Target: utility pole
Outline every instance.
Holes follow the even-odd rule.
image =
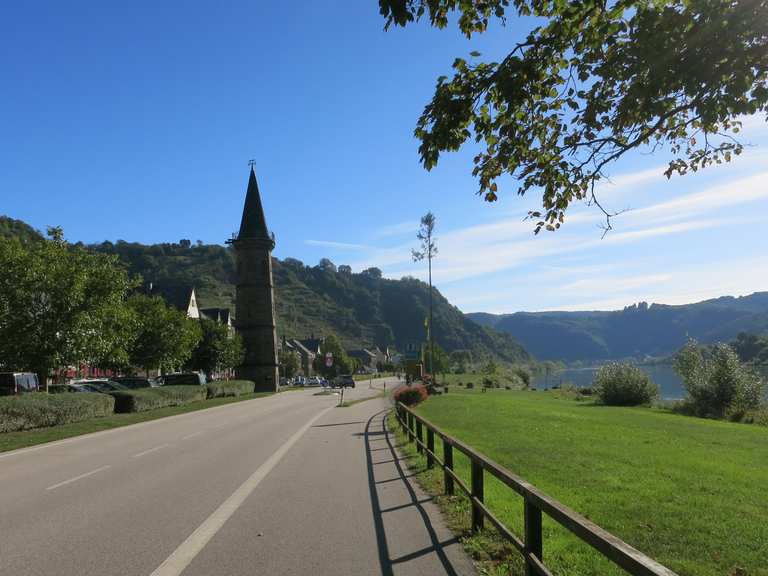
[[[438,252],[434,237],[434,231],[436,220],[435,216],[430,211],[421,218],[419,231],[416,238],[420,241],[420,249],[412,249],[412,257],[415,262],[421,261],[425,259],[428,261],[429,303],[429,316],[427,330],[427,338],[429,347],[428,366],[428,373],[433,376],[433,351],[434,347],[433,332],[433,314],[432,259],[436,256]]]

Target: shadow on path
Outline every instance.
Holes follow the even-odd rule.
[[[382,576],[394,576],[394,568],[427,555],[434,555],[435,570],[442,568],[439,572],[452,576],[459,576],[446,551],[444,547],[457,544],[458,540],[453,536],[441,542],[429,514],[423,505],[431,501],[429,497],[420,499],[409,479],[414,475],[406,474],[386,426],[386,416],[389,410],[384,410],[373,415],[367,422],[364,434],[367,464],[369,489],[378,548],[379,563]],[[418,511],[417,526],[397,524],[396,533],[392,521],[386,522],[386,514],[405,510],[411,507]],[[397,492],[389,492],[389,496],[398,495],[403,503],[392,505],[382,508],[382,484],[391,487]],[[416,550],[394,557],[392,551],[405,542],[412,548],[414,543],[421,542],[427,544]],[[386,453],[378,455],[374,454],[384,449],[371,441],[386,440]],[[435,571],[429,574],[439,573]]]

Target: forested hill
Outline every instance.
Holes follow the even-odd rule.
[[[327,260],[311,267],[291,258],[284,260],[273,259],[279,335],[302,338],[324,335],[332,331],[349,347],[392,345],[402,352],[407,344],[424,340],[429,293],[427,285],[415,279],[388,280],[375,268],[356,273],[344,266],[337,268]],[[117,241],[88,246],[94,251],[118,255],[131,272],[157,284],[195,286],[200,307],[227,307],[234,310],[234,262],[231,248],[182,240],[178,243],[147,245]],[[435,342],[448,351],[469,350],[478,358],[488,356],[511,362],[530,360],[529,355],[513,337],[478,324],[470,320],[436,291],[434,301]],[[26,240],[40,237],[39,233],[21,221],[0,216],[0,236],[19,236]]]
[[[346,266],[337,267],[327,260],[311,267],[291,258],[284,260],[272,259],[276,294],[276,309],[279,335],[302,338],[327,334],[332,330],[349,347],[388,345],[404,351],[406,344],[422,342],[425,333],[424,322],[428,308],[428,285],[415,279],[390,280],[381,277],[381,272],[374,268],[355,274]],[[202,307],[234,307],[234,263],[232,249],[217,245],[163,244],[149,246],[122,242],[114,244],[106,242],[91,247],[100,252],[117,254],[129,267],[131,271],[157,283],[183,283],[196,286],[199,303]],[[527,352],[511,336],[480,325],[467,318],[436,291],[434,302],[435,342],[448,351],[469,349],[477,356],[493,356],[506,361],[525,361],[529,359]]]
[[[519,313],[504,315],[473,313],[467,315],[477,322],[515,335],[531,354],[540,359],[553,359],[590,361],[633,357],[642,359],[647,356],[666,356],[681,348],[689,336],[703,343],[726,342],[733,340],[739,332],[758,333],[768,332],[768,292],[759,292],[751,295],[737,298],[728,296],[686,305],[666,305],[641,303],[619,311],[601,312],[565,312]]]

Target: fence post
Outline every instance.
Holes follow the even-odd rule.
[[[422,424],[420,420],[416,418],[416,432],[418,441],[417,445],[417,449],[418,453],[423,453],[422,443],[423,441]]]
[[[434,464],[434,459],[432,455],[435,449],[434,434],[433,430],[431,428],[427,428],[427,468],[433,468]]]
[[[407,413],[408,419],[408,426],[409,430],[408,435],[408,440],[411,444],[414,440],[413,432],[414,430],[414,419],[413,415],[409,412]]]
[[[543,551],[542,526],[542,514],[541,510],[526,498],[524,502],[525,546],[526,552],[541,560]],[[538,573],[526,556],[526,576],[536,576]]]
[[[483,473],[483,466],[478,462],[472,459],[471,468],[471,488],[472,496],[482,503],[484,496]],[[484,525],[484,515],[481,509],[480,509],[473,500],[472,505],[472,531],[476,532],[482,529]]]
[[[453,446],[443,438],[443,458],[445,467],[444,470],[444,479],[445,493],[448,495],[454,495],[454,481],[452,476],[448,472],[448,470],[453,471]]]

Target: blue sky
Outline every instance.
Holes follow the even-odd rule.
[[[36,226],[61,225],[71,241],[175,242],[182,238],[220,244],[238,227],[247,179],[247,161],[254,158],[268,220],[277,237],[276,255],[315,263],[322,257],[359,269],[378,265],[387,276],[423,275],[423,266],[408,261],[420,215],[431,209],[437,216],[440,254],[435,263],[435,282],[442,292],[464,311],[512,312],[517,310],[614,309],[641,300],[678,304],[725,294],[739,295],[768,289],[764,216],[768,205],[768,131],[764,119],[746,118],[742,136],[751,147],[734,164],[667,181],[662,174],[666,155],[636,154],[615,167],[599,197],[611,209],[632,208],[614,221],[615,231],[601,241],[600,216],[593,207],[577,206],[561,231],[534,236],[523,216],[539,202],[533,194],[522,199],[510,193],[491,206],[478,198],[471,174],[471,148],[448,156],[429,174],[420,167],[412,130],[438,75],[449,73],[452,59],[478,49],[487,58],[499,58],[531,23],[517,20],[468,41],[453,29],[433,30],[424,24],[385,32],[375,0],[319,2],[17,2],[4,7],[0,33],[0,212]]]

